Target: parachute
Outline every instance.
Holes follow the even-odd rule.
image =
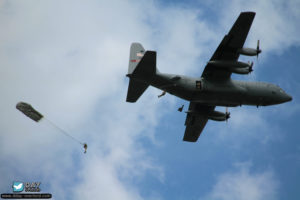
[[[33,108],[30,104],[23,102],[19,102],[16,106],[16,108],[28,117],[36,122],[38,122],[43,118],[47,120],[51,125],[65,135],[69,137],[80,144],[83,145],[84,151],[85,154],[87,150],[87,144],[80,141],[71,135],[67,133],[67,132],[58,126],[54,123],[47,119],[40,113]]]
[[[43,117],[43,115],[41,114],[32,107],[31,105],[24,102],[19,102],[16,106],[17,109],[23,113],[28,117],[37,122],[39,122]]]

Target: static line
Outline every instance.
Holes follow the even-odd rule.
[[[45,117],[43,118],[46,120],[53,126],[59,130],[65,135],[71,138],[75,141],[82,145],[83,145],[85,144],[81,142],[77,139],[66,132],[66,131],[59,127],[55,124]]]

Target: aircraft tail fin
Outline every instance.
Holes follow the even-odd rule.
[[[132,43],[130,49],[130,57],[129,61],[128,74],[131,74],[134,70],[141,59],[144,56],[145,50],[141,44],[139,43]]]
[[[138,99],[143,93],[147,88],[149,86],[149,82],[156,73],[156,52],[154,51],[145,51],[141,44],[137,43],[133,43],[131,46],[130,51],[130,58],[129,62],[128,73],[127,75],[130,79],[126,101],[129,102],[136,102]]]

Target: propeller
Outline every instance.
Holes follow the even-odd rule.
[[[257,58],[258,60],[258,56],[262,51],[260,48],[260,40],[258,40],[257,43],[256,54],[257,52]]]
[[[249,72],[250,74],[253,70],[253,60],[250,64],[250,61],[248,61],[249,67]]]
[[[258,58],[259,54],[263,51],[260,49],[260,40],[257,40],[257,46],[256,51],[257,55],[256,53],[257,61],[257,66],[255,67],[258,67],[259,63]],[[252,72],[253,71],[252,66],[251,67],[250,71],[251,69],[252,71],[249,72]]]
[[[225,117],[226,123],[230,117],[230,112],[228,112],[228,107],[226,107]]]

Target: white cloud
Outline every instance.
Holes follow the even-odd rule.
[[[274,175],[272,170],[267,170],[260,172],[251,172],[251,163],[246,163],[236,164],[236,170],[232,171],[226,172],[218,176],[216,183],[213,187],[211,192],[205,197],[202,199],[221,200],[250,200],[254,199],[256,200],[271,199],[273,200],[278,198],[278,190],[279,184]]]
[[[31,1],[0,1],[0,25],[3,29],[0,33],[0,88],[1,94],[0,117],[0,162],[5,164],[0,167],[1,178],[0,190],[10,192],[10,182],[15,179],[24,180],[42,181],[54,195],[54,199],[68,199],[65,192],[78,190],[73,199],[89,197],[101,191],[107,199],[140,199],[139,186],[130,184],[131,178],[141,179],[149,173],[162,181],[164,177],[163,168],[142,145],[141,140],[145,138],[156,145],[154,128],[167,110],[175,104],[174,99],[167,95],[163,101],[157,99],[158,90],[150,88],[136,104],[125,103],[127,84],[126,75],[130,43],[136,41],[143,43],[144,48],[158,50],[158,67],[162,72],[179,73],[196,73],[200,75],[206,61],[202,59],[213,51],[223,35],[216,26],[211,25],[199,9],[188,9],[174,6],[161,9],[162,5],[156,2],[122,1],[115,0],[110,2],[98,1]],[[19,113],[15,108],[15,104],[20,100],[29,102],[52,121],[64,128],[74,136],[89,143],[88,154],[83,155],[81,147],[71,141],[45,122],[35,124]],[[220,23],[229,28],[236,15],[226,12]],[[274,40],[285,41],[285,32],[274,35]],[[281,48],[286,48],[298,39],[289,35],[289,42]],[[266,42],[266,48],[278,49],[278,47]],[[292,22],[285,26],[293,26]],[[86,188],[84,193],[79,192]],[[267,35],[259,39],[263,40]]]
[[[163,168],[150,157],[147,151],[141,144],[140,140],[147,137],[155,144],[154,129],[160,117],[168,107],[153,101],[156,97],[157,90],[149,89],[136,104],[129,104],[125,102],[127,87],[125,76],[127,68],[130,42],[139,41],[146,45],[152,43],[150,25],[144,24],[142,16],[146,9],[137,2],[127,2],[117,1],[109,3],[90,1],[83,4],[79,1],[61,2],[46,1],[37,3],[33,1],[22,2],[14,1],[4,1],[1,6],[1,26],[5,31],[0,32],[1,48],[1,82],[0,87],[3,97],[1,106],[1,147],[0,160],[6,165],[1,167],[2,180],[0,185],[1,191],[10,191],[10,182],[15,179],[26,181],[41,181],[53,194],[55,199],[68,199],[66,192],[71,191],[81,191],[82,186],[88,188],[83,196],[97,194],[100,187],[107,199],[117,199],[121,198],[136,199],[140,198],[138,186],[126,184],[132,179],[141,179],[148,173],[163,181]],[[87,142],[89,146],[87,155],[82,154],[82,147],[62,135],[45,121],[36,124],[24,116],[15,109],[15,104],[20,101],[29,102],[49,119],[65,129],[77,138]],[[157,11],[157,7],[153,6],[148,12]],[[82,194],[78,192],[74,198],[82,198]],[[161,18],[170,18],[168,11]],[[186,38],[190,38],[192,33],[188,32]],[[168,41],[174,44],[174,38]],[[184,57],[183,62],[190,58]],[[166,47],[164,51],[171,51]],[[163,36],[165,31],[161,29]]]
[[[75,199],[90,199],[99,198],[100,195],[104,199],[142,199],[135,190],[128,185],[124,184],[120,181],[119,176],[114,168],[110,163],[105,160],[100,160],[98,156],[89,157],[89,160],[86,160],[86,166],[81,172],[82,181],[78,186],[76,191],[74,195],[75,195]]]

